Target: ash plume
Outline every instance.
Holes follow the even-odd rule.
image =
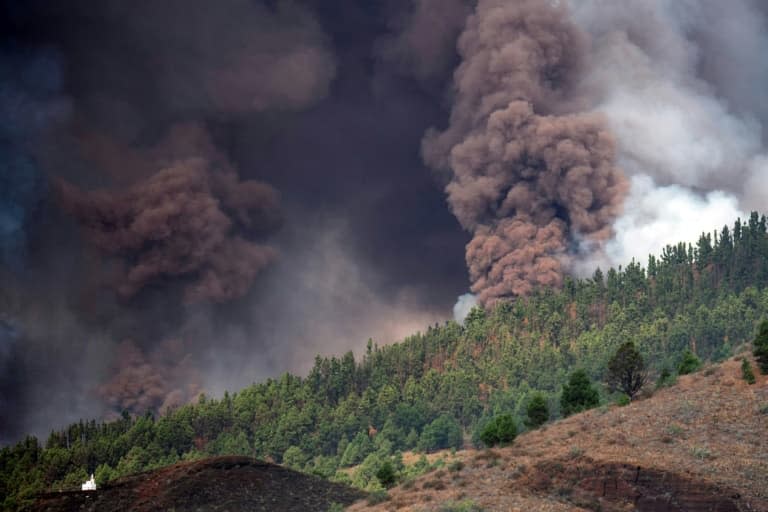
[[[110,378],[103,384],[98,387],[97,393],[113,410],[141,414],[150,411],[163,414],[168,408],[175,408],[189,402],[201,392],[201,378],[183,344],[180,340],[165,340],[146,354],[134,342],[126,341],[119,344],[116,350],[114,367]]]
[[[277,253],[273,247],[253,242],[244,236],[268,227],[271,219],[277,218],[278,199],[276,191],[267,185],[253,180],[240,181],[226,160],[216,152],[197,129],[183,127],[170,136],[169,148],[152,154],[167,153],[173,161],[153,175],[122,192],[95,191],[86,192],[65,182],[59,182],[59,201],[63,208],[78,220],[93,245],[107,254],[120,258],[125,267],[118,279],[116,290],[123,297],[130,298],[149,285],[175,279],[187,279],[184,295],[187,301],[210,300],[219,302],[241,297],[247,292],[260,272],[273,261]],[[198,143],[185,148],[185,136]]]
[[[362,349],[368,337],[387,343],[444,318],[466,278],[461,249],[466,242],[418,155],[421,136],[428,126],[442,122],[439,93],[456,57],[455,39],[463,23],[464,4],[454,1],[439,34],[425,34],[434,1],[350,2],[343,5],[312,0],[265,0],[140,2],[76,0],[65,5],[43,0],[0,2],[1,151],[24,157],[12,173],[0,166],[0,236],[4,253],[0,266],[0,320],[14,327],[0,352],[0,399],[13,422],[0,422],[0,445],[32,432],[42,436],[66,423],[128,407],[134,412],[191,397],[185,378],[209,391],[231,390],[285,371],[306,371],[316,354]],[[327,228],[312,223],[328,218],[347,226],[326,250]],[[397,39],[399,49],[384,57],[380,41]],[[177,339],[183,348],[172,352],[158,347]],[[418,48],[419,57],[410,61],[405,48]],[[170,360],[197,372],[174,371]],[[402,25],[389,15],[402,13]]]
[[[601,116],[578,110],[581,99],[579,85],[585,65],[587,43],[583,34],[569,20],[566,8],[532,0],[518,2],[480,1],[458,42],[462,62],[454,74],[454,98],[449,127],[443,133],[429,132],[423,142],[424,160],[433,168],[449,172],[448,203],[462,226],[474,235],[465,252],[472,290],[483,305],[492,305],[500,299],[526,294],[538,286],[558,286],[576,244],[603,244],[612,234],[611,227],[619,212],[628,185],[617,167],[615,142]]]
[[[330,2],[323,0],[238,0],[100,1],[0,0],[0,416],[0,444],[125,407],[137,412],[193,397],[198,387],[221,393],[288,370],[306,372],[316,354],[361,350],[369,337],[384,344],[449,316],[454,297],[466,291],[467,275],[484,305],[559,282],[564,272],[583,275],[659,251],[667,243],[694,239],[702,231],[733,222],[738,213],[763,206],[768,195],[767,103],[763,85],[768,81],[768,9],[756,0],[568,0],[406,0]],[[467,293],[456,305],[455,318],[461,320],[478,298]]]

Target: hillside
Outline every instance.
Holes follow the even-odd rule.
[[[658,390],[651,398],[637,401],[625,407],[612,406],[587,411],[519,436],[511,447],[489,450],[468,450],[445,456],[449,462],[444,469],[433,471],[391,490],[390,500],[372,507],[362,501],[348,510],[357,512],[449,510],[446,504],[456,504],[456,510],[515,511],[519,510],[556,511],[562,510],[725,511],[768,511],[768,376],[759,376],[756,384],[749,386],[741,378],[738,357],[681,378],[676,385]]]
[[[686,350],[706,361],[723,361],[754,339],[756,324],[768,316],[768,221],[755,213],[748,220],[700,237],[696,245],[681,243],[667,247],[659,257],[650,256],[646,268],[637,262],[604,272],[598,268],[590,279],[567,279],[561,289],[542,289],[487,310],[473,309],[462,324],[452,321],[430,327],[395,344],[379,347],[370,339],[362,358],[351,354],[318,358],[307,376],[285,374],[215,399],[202,394],[196,402],[172,410],[124,411],[116,421],[84,420],[52,432],[45,441],[31,437],[0,450],[0,503],[3,509],[17,510],[41,492],[75,488],[93,472],[99,484],[181,462],[225,455],[242,455],[284,464],[288,467],[373,491],[382,487],[374,474],[388,462],[401,474],[405,470],[399,453],[411,450],[428,452],[480,442],[475,435],[492,416],[509,412],[520,426],[530,397],[539,392],[546,398],[551,420],[561,419],[560,400],[563,385],[572,371],[581,367],[598,386],[602,403],[611,403],[616,398],[603,383],[608,361],[622,342],[633,340],[646,362],[653,380],[664,369],[674,374]]]
[[[245,457],[219,457],[195,462],[182,463],[120,479],[91,492],[48,493],[40,497],[30,510],[36,511],[59,512],[82,511],[119,512],[130,510],[135,512],[186,511],[237,511],[242,510],[265,511],[279,510],[288,512],[321,511],[328,509],[333,503],[348,504],[361,497],[364,493],[346,486]]]

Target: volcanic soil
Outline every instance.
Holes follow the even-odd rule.
[[[768,511],[768,376],[758,376],[757,384],[749,385],[741,378],[741,356],[681,378],[675,386],[661,389],[624,407],[613,406],[594,409],[519,435],[511,447],[489,450],[462,450],[453,455],[443,454],[446,465],[389,491],[387,500],[372,506],[362,500],[348,509],[353,512],[410,511],[564,511],[568,510],[666,512],[703,511],[720,512],[743,511]]]
[[[120,479],[90,492],[76,491],[41,495],[33,507],[33,511],[66,512],[119,512],[192,511],[196,512],[223,511],[235,512],[246,511],[281,511],[292,512],[325,511],[334,503],[347,505],[363,497],[365,493],[352,488],[247,457],[218,457],[199,461],[182,463]]]

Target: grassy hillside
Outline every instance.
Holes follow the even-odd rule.
[[[443,470],[435,470],[390,490],[387,500],[373,507],[362,501],[351,508],[352,512],[393,510],[426,512],[435,510],[603,510],[677,511],[688,510],[768,510],[768,445],[765,438],[768,427],[768,376],[759,376],[755,385],[748,385],[741,377],[741,357],[735,357],[721,364],[709,366],[694,374],[681,377],[676,385],[658,390],[652,397],[634,402],[626,407],[612,406],[593,409],[519,436],[511,447],[488,450],[468,450],[444,455],[448,462]]]
[[[0,503],[13,510],[38,492],[76,486],[94,471],[100,484],[119,477],[183,461],[219,455],[247,455],[278,462],[328,478],[349,480],[342,468],[361,464],[366,470],[353,473],[352,484],[374,491],[381,484],[373,475],[387,462],[402,474],[401,450],[431,451],[463,445],[492,415],[508,411],[520,421],[533,391],[544,393],[553,419],[559,417],[559,395],[569,372],[582,367],[594,381],[603,381],[608,360],[623,341],[634,340],[654,374],[665,368],[674,373],[685,349],[705,360],[720,361],[754,337],[756,323],[768,313],[768,241],[765,218],[753,213],[749,220],[701,237],[695,246],[683,243],[668,247],[657,257],[650,257],[646,268],[635,261],[625,268],[596,271],[592,279],[567,279],[562,289],[545,289],[487,311],[475,309],[461,325],[451,321],[430,328],[393,345],[378,347],[370,341],[364,355],[357,361],[350,352],[338,358],[319,358],[306,378],[287,374],[216,399],[201,396],[199,402],[171,411],[150,411],[137,417],[126,414],[114,422],[83,421],[51,434],[44,443],[32,437],[0,451]],[[601,386],[603,403],[613,399]]]

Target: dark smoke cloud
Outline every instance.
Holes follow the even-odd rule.
[[[336,72],[335,57],[329,48],[326,35],[310,11],[299,3],[285,0],[266,2],[235,0],[216,6],[204,0],[180,0],[128,3],[116,0],[97,3],[85,1],[56,6],[39,1],[40,10],[57,15],[99,39],[100,45],[59,28],[77,65],[91,65],[76,77],[79,95],[90,113],[102,119],[116,108],[127,105],[140,119],[153,118],[153,108],[166,116],[181,112],[197,116],[207,114],[239,114],[270,109],[302,109],[325,96]],[[133,101],[138,95],[149,102],[139,106]]]
[[[201,378],[182,342],[178,340],[166,340],[146,354],[131,341],[124,341],[117,348],[114,368],[108,381],[98,388],[98,394],[115,411],[127,411],[139,414],[148,411],[164,413],[168,408],[175,408],[196,398],[201,391]]]
[[[559,285],[573,245],[587,242],[600,243],[608,238],[628,186],[615,164],[615,144],[600,116],[570,111],[579,105],[579,82],[584,66],[586,42],[579,30],[568,20],[566,8],[532,0],[513,2],[491,0],[481,1],[458,42],[462,62],[454,76],[455,97],[449,128],[442,133],[428,132],[422,149],[426,162],[434,168],[452,171],[447,190],[449,205],[463,227],[475,235],[465,252],[473,289],[481,303],[490,305],[502,298],[526,294],[539,285]]]
[[[17,274],[4,261],[0,267],[0,319],[15,329],[2,363],[10,370],[0,380],[0,397],[14,421],[0,424],[0,443],[121,408],[138,413],[192,397],[200,388],[221,393],[287,370],[304,372],[317,354],[363,348],[369,336],[384,344],[446,317],[455,295],[465,287],[466,271],[461,255],[466,240],[419,156],[420,137],[428,126],[445,123],[442,101],[448,73],[457,59],[455,39],[462,26],[463,3],[452,1],[438,32],[419,34],[435,2],[403,0],[338,4],[320,1],[134,2],[76,0],[65,5],[41,0],[0,2],[0,43],[18,64],[10,74],[18,84],[19,69],[34,63],[28,52],[51,48],[55,73],[45,82],[32,80],[15,87],[40,106],[61,108],[62,116],[19,117],[40,120],[34,138],[13,127],[12,150],[34,164],[36,173],[9,173],[9,198],[24,211],[13,251],[27,270]],[[389,41],[400,49],[384,56],[381,41]],[[40,189],[21,182],[36,175]],[[178,340],[179,348],[166,349],[164,340]],[[412,61],[405,46],[420,54]]]
[[[166,153],[173,159],[164,169],[123,192],[85,192],[62,181],[59,186],[59,198],[64,209],[74,216],[84,228],[93,244],[104,252],[122,258],[126,267],[117,284],[118,294],[130,298],[150,284],[176,278],[191,278],[192,282],[186,286],[185,298],[190,301],[203,300],[224,301],[241,297],[249,290],[258,273],[276,257],[276,249],[243,238],[244,232],[268,226],[278,207],[277,193],[268,185],[252,180],[240,181],[228,163],[208,142],[205,136],[192,126],[175,129],[165,151],[151,153]]]
[[[422,82],[430,82],[443,78],[456,59],[456,41],[472,9],[473,0],[411,0],[405,4],[405,9],[400,9],[391,14],[391,33],[381,38],[377,43],[377,50],[380,58],[390,63],[400,72],[412,75]]]

